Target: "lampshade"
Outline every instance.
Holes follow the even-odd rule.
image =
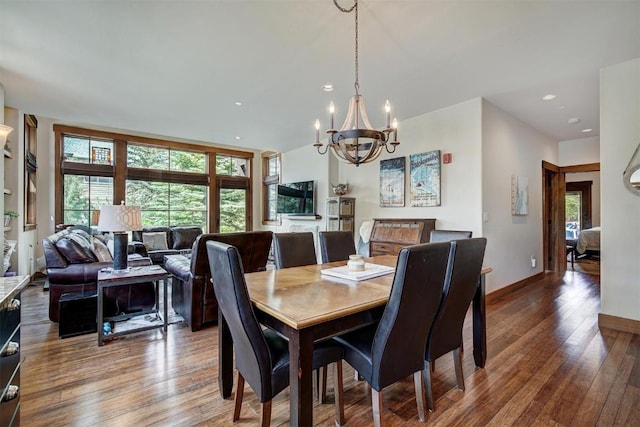
[[[125,232],[139,230],[142,230],[141,215],[141,211],[139,206],[129,206],[122,204],[118,205],[105,205],[101,207],[97,230],[100,231]]]

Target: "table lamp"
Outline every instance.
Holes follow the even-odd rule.
[[[141,211],[139,206],[127,206],[123,203],[119,205],[105,205],[101,207],[98,225],[98,231],[106,231],[113,232],[114,236],[113,259],[113,271],[119,271],[126,270],[128,266],[128,253],[127,249],[128,239],[128,231],[142,230],[141,217]]]

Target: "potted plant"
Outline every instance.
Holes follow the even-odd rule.
[[[15,211],[9,210],[5,210],[4,213],[4,226],[7,227],[9,226],[12,219],[13,218],[17,217],[20,215]]]

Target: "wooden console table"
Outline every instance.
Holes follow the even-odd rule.
[[[435,219],[402,219],[374,219],[374,223],[370,239],[370,256],[387,255],[393,255],[397,256],[401,248],[410,245],[429,242],[431,230],[435,229]]]

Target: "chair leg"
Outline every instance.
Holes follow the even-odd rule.
[[[423,369],[424,375],[425,386],[428,408],[431,413],[435,410],[432,390],[431,379],[431,369],[432,363],[425,361],[424,370]]]
[[[459,390],[464,391],[465,389],[463,372],[462,367],[462,355],[459,348],[453,350],[452,355],[453,353],[453,359],[455,370],[458,388]]]
[[[342,361],[338,360],[335,364],[334,373],[334,388],[336,417],[336,421],[339,426],[345,425],[344,407],[343,386],[343,380]]]
[[[425,422],[425,406],[424,408],[425,397],[424,380],[422,370],[414,372],[414,379],[416,398],[419,419],[421,422]]]
[[[327,366],[321,367],[319,371],[319,379],[318,377],[319,385],[319,400],[322,404],[326,403],[327,389],[327,378],[328,364]]]
[[[262,404],[261,425],[263,427],[269,427],[270,425],[271,412],[272,404],[272,400],[268,400],[270,401],[267,401]]]
[[[371,387],[372,397],[372,407],[373,415],[374,427],[381,427],[381,419],[382,397],[382,391],[378,391]]]
[[[245,380],[243,376],[238,372],[238,377],[234,406],[233,421],[239,421],[243,397],[244,385]]]
[[[320,374],[319,372],[321,368],[314,370],[312,376],[312,380],[313,396],[314,400],[320,400],[319,386],[320,382],[319,378]]]

